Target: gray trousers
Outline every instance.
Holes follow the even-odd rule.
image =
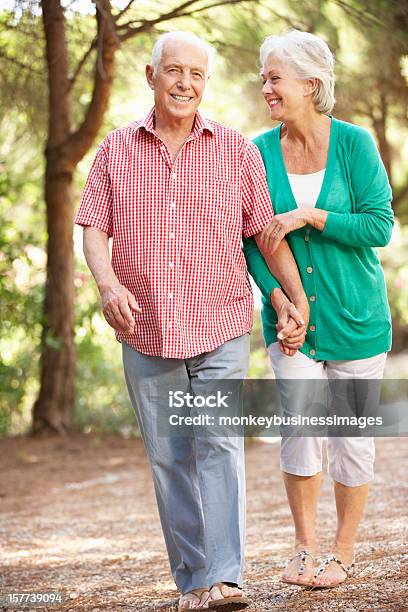
[[[138,421],[152,471],[159,513],[173,576],[177,586],[182,593],[201,587],[208,587],[219,581],[236,583],[241,587],[244,561],[245,511],[244,437],[217,437],[213,436],[167,437],[158,435],[157,419],[163,404],[162,388],[173,388],[194,394],[202,388],[203,381],[245,378],[249,363],[249,334],[227,342],[213,351],[188,359],[169,359],[141,354],[122,342],[124,370],[129,393]]]

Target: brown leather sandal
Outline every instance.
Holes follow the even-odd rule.
[[[207,608],[202,607],[209,601],[210,595],[209,591],[206,587],[201,589],[197,588],[190,591],[182,595],[179,601],[178,612],[196,612],[204,609],[208,610],[208,606]],[[202,606],[191,608],[193,607],[180,607],[180,601],[184,596],[189,595],[194,595],[200,602],[203,594],[207,592],[209,597],[204,601]]]
[[[218,599],[209,601],[209,608],[212,610],[216,610],[219,612],[232,612],[245,609],[250,605],[250,600],[243,594],[232,596],[228,596]],[[220,591],[223,595],[222,586],[230,586],[220,582],[213,584],[210,590],[210,594],[212,588],[217,587]],[[239,588],[238,586],[233,588]]]

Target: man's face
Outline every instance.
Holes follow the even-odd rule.
[[[207,67],[208,61],[206,52],[199,47],[191,43],[182,41],[169,41],[164,47],[161,60],[154,75],[152,66],[146,66],[146,74],[149,85],[154,91],[155,107],[163,114],[176,119],[182,119],[194,116],[197,108],[201,101],[207,78]]]

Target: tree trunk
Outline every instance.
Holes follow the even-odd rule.
[[[75,358],[74,335],[74,319],[73,248],[72,231],[73,213],[72,172],[59,172],[58,163],[47,154],[47,163],[45,185],[45,196],[47,213],[48,243],[47,279],[45,293],[43,334],[42,339],[42,353],[41,386],[39,396],[34,406],[33,421],[33,434],[50,432],[65,433],[71,429],[74,400]]]
[[[69,137],[71,124],[71,105],[68,83],[68,52],[66,40],[64,14],[59,0],[42,0],[42,13],[46,45],[46,58],[48,70],[49,104],[48,136],[46,152],[45,195],[48,237],[47,248],[47,278],[45,291],[41,365],[41,389],[33,411],[33,433],[66,432],[70,428],[74,397],[75,354],[73,335],[74,311],[72,222],[73,218],[73,198],[72,191],[73,165],[64,161],[62,147]]]

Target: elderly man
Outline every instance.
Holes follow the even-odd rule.
[[[160,398],[160,384],[196,392],[198,381],[220,379],[243,379],[247,373],[253,304],[244,256],[241,249],[241,238],[255,235],[265,254],[271,239],[267,227],[273,216],[262,160],[255,146],[237,132],[203,118],[197,110],[208,78],[213,51],[207,43],[191,34],[175,32],[163,35],[153,48],[152,61],[146,68],[147,83],[154,93],[154,107],[145,118],[110,133],[100,145],[86,185],[76,222],[84,227],[84,252],[101,294],[104,316],[122,343],[126,380],[152,470],[160,517],[174,579],[181,593],[179,610],[216,609],[225,611],[243,609],[250,603],[241,590],[244,559],[245,496],[243,438],[171,437],[157,435],[157,418],[163,411]],[[270,265],[293,303],[301,306],[304,295],[294,261],[284,240]],[[284,315],[292,327],[303,322],[290,302]],[[113,238],[111,261],[109,256],[108,239]]]

